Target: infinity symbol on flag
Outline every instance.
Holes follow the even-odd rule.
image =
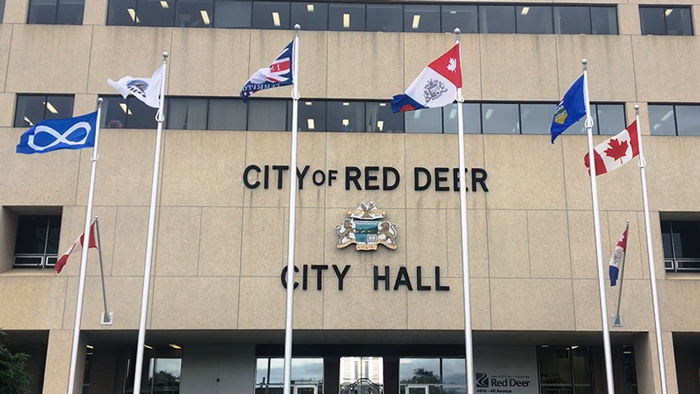
[[[35,127],[35,133],[29,136],[28,139],[27,145],[37,151],[43,151],[62,143],[68,145],[83,145],[89,136],[91,129],[90,123],[82,121],[75,124],[62,134],[50,127],[43,125],[39,125]],[[55,137],[54,141],[45,146],[39,146],[34,143],[35,136],[40,133],[45,133]],[[71,141],[67,139],[70,135],[81,129],[85,129],[86,133],[83,139],[79,141]]]

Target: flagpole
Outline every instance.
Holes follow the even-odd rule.
[[[470,281],[468,247],[467,207],[466,198],[466,178],[463,116],[463,109],[462,107],[464,100],[461,87],[457,88],[458,128],[459,170],[460,188],[459,186],[460,207],[461,244],[462,254],[463,288],[465,340],[465,364],[467,380],[467,394],[473,394],[475,385],[474,381],[475,377],[473,361],[473,341],[471,317],[470,288]],[[461,60],[460,28],[455,28],[454,32],[456,42],[459,46],[459,55]]]
[[[284,355],[283,388],[283,394],[291,394],[291,372],[293,329],[293,301],[294,279],[295,235],[296,209],[297,177],[297,144],[298,122],[298,101],[300,97],[298,90],[298,70],[299,32],[301,27],[298,23],[294,25],[295,33],[293,48],[292,78],[293,82],[292,97],[293,101],[292,132],[290,167],[289,206],[288,241],[287,274],[286,299],[285,338]]]
[[[623,252],[622,256],[620,271],[619,280],[619,290],[617,303],[616,314],[612,316],[612,326],[617,327],[623,327],[622,318],[620,314],[620,310],[622,290],[624,275],[624,265],[626,258],[626,253]],[[629,233],[628,234],[629,226],[629,220],[627,220],[626,228],[624,233],[624,240],[625,244],[622,251],[627,251],[627,244]]]
[[[104,310],[101,317],[101,325],[113,325],[113,314],[108,311],[106,292],[104,274],[101,246],[99,227],[98,217],[96,215],[94,221],[95,230],[96,248],[98,252],[100,272],[102,287]]]
[[[163,73],[161,81],[159,104],[159,108],[156,115],[157,125],[156,143],[155,148],[151,195],[147,239],[144,274],[143,279],[142,297],[137,347],[137,351],[134,376],[133,393],[140,392],[144,350],[147,315],[153,248],[154,239],[156,204],[157,199],[159,168],[161,152],[162,129],[164,118],[164,89],[166,78],[168,53],[163,51]]]
[[[78,290],[76,308],[70,360],[67,394],[74,394],[79,340],[82,316],[85,283],[87,266],[87,258],[92,232],[90,231],[92,214],[94,191],[96,172],[96,167],[98,156],[99,130],[100,130],[102,98],[98,98],[97,103],[97,113],[95,129],[95,137],[91,160],[91,170],[86,211],[85,218],[81,256]]]
[[[605,281],[602,251],[601,232],[596,175],[594,149],[592,135],[592,131],[593,121],[590,112],[590,105],[587,74],[587,59],[582,60],[584,79],[584,99],[586,111],[586,115],[585,126],[587,130],[588,150],[589,157],[590,169],[590,179],[592,199],[592,204],[594,220],[594,229],[596,256],[598,276],[599,294],[601,312],[606,372],[607,394],[615,394],[610,337],[610,332],[608,322],[608,316],[605,292]]]
[[[642,139],[639,118],[639,105],[634,105],[637,127],[637,136],[639,152],[639,159],[638,164],[640,171],[642,190],[645,225],[647,249],[653,308],[655,332],[661,384],[662,394],[668,394],[666,378],[666,374],[662,338],[657,287],[655,271],[654,255],[652,241],[649,208],[645,171],[646,163],[645,157],[643,153]]]

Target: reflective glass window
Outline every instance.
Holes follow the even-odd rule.
[[[208,113],[207,108],[207,99],[195,98],[167,98],[167,104],[168,108],[167,115],[167,128],[172,129],[206,130],[207,126],[207,117]]]
[[[660,7],[639,7],[641,28],[641,33],[644,35],[666,35],[666,29],[664,12],[664,8]]]
[[[589,7],[581,6],[554,6],[554,25],[556,34],[591,34],[591,30],[590,11]]]
[[[615,135],[621,132],[627,126],[625,121],[624,104],[598,104],[591,107],[591,111],[594,111],[597,116],[597,125],[598,133],[602,135]]]
[[[400,358],[399,363],[399,382],[404,384],[431,383],[441,383],[440,374],[440,358]]]
[[[518,110],[518,104],[492,103],[482,103],[482,116],[483,134],[520,134],[520,126]]]
[[[155,129],[157,125],[155,118],[156,108],[149,107],[139,100],[131,96],[125,99],[120,96],[112,96],[110,97],[103,97],[102,114],[101,127],[110,128],[151,128]]]
[[[15,116],[14,127],[30,127],[42,120],[47,119],[55,119],[68,118],[73,116],[73,105],[74,97],[62,95],[18,95]]]
[[[465,360],[456,358],[455,359],[449,358],[442,358],[442,383],[447,384],[466,384]]]
[[[481,134],[481,119],[480,104],[476,103],[463,103],[462,108],[463,112],[464,134]],[[443,107],[443,133],[458,133],[458,110],[457,103],[455,103],[450,105]]]
[[[666,21],[666,29],[668,35],[682,35],[689,36],[693,34],[691,20],[690,8],[684,7],[680,7],[676,8],[665,8],[664,13]]]
[[[366,31],[373,31],[398,32],[403,32],[403,6],[399,4],[366,4]]]
[[[290,29],[290,3],[284,2],[275,2],[255,1],[253,4],[253,20],[252,28],[269,29]]]
[[[291,379],[299,385],[307,386],[303,388],[299,388],[299,394],[304,393],[323,393],[323,358],[292,358]],[[255,386],[256,392],[269,392],[271,394],[281,392],[283,377],[284,360],[281,358],[258,358],[256,361],[256,375]]]
[[[0,0],[0,22],[4,21],[4,16],[5,4],[5,0]]]
[[[495,5],[491,6],[480,6],[480,33],[516,33],[515,18],[515,7],[511,5],[498,6]]]
[[[455,28],[459,28],[462,33],[478,33],[478,19],[477,6],[457,5],[441,5],[441,17],[442,31],[452,33]]]
[[[618,34],[617,13],[615,7],[590,7],[592,34],[603,35],[614,35]]]
[[[259,131],[283,131],[287,130],[287,100],[261,100],[249,99],[247,103],[248,107],[248,130]]]
[[[405,112],[405,133],[442,133],[442,108],[427,108],[414,111]]]
[[[177,0],[177,6],[176,27],[201,27],[208,28],[212,26],[212,18],[214,14],[214,5],[213,0]]]
[[[219,28],[251,28],[252,1],[222,0],[218,0],[215,2],[214,15],[214,27]]]
[[[439,5],[410,5],[408,4],[404,6],[404,31],[409,32],[440,32],[440,20],[441,18]]]
[[[516,6],[517,26],[517,32],[521,34],[552,34],[553,30],[552,7],[548,6]]]
[[[31,0],[29,3],[29,10],[27,24],[54,24],[56,20],[57,0]]]
[[[677,127],[677,135],[700,135],[700,106],[696,105],[675,105],[675,111]]]
[[[58,6],[56,16],[56,24],[82,25],[84,10],[84,0],[58,0]]]
[[[169,27],[174,26],[176,4],[174,0],[138,0],[135,15],[135,23],[142,26],[161,27]]]
[[[136,0],[109,0],[107,21],[107,25],[128,26],[136,24]]]
[[[364,106],[364,102],[353,102],[329,101],[327,104],[327,131],[332,132],[365,132],[364,121],[365,121]]]
[[[212,130],[233,130],[242,131],[246,130],[247,124],[247,118],[246,114],[247,108],[245,103],[239,99],[209,99],[208,124],[207,129]]]
[[[648,105],[648,111],[650,131],[650,135],[676,135],[676,126],[675,122],[674,109],[672,105],[650,105]]]
[[[292,28],[296,24],[300,24],[304,30],[319,30],[321,31],[328,30],[328,3],[311,3],[293,2],[291,5],[291,24]]]
[[[550,134],[549,129],[552,122],[552,118],[556,105],[554,104],[520,104],[520,112],[523,134]]]
[[[300,100],[298,106],[298,125],[300,131],[326,131],[326,101],[318,101]]]
[[[20,267],[43,268],[54,265],[57,259],[61,220],[61,215],[19,215],[17,222],[17,231],[15,239],[15,244],[13,264],[14,267]]]
[[[365,31],[365,4],[341,3],[329,3],[329,29],[333,31]]]
[[[391,110],[390,104],[385,102],[367,102],[365,111],[366,115],[366,132],[383,132],[387,133],[404,131],[403,118],[403,114],[394,114]]]

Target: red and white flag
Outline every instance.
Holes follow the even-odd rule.
[[[615,136],[598,145],[594,149],[596,175],[601,175],[618,168],[630,161],[639,154],[639,149],[637,133],[637,126],[636,120],[624,130]],[[590,169],[588,153],[584,157],[584,163],[589,170],[590,176]]]
[[[74,252],[80,251],[82,248],[84,240],[84,233],[76,239],[70,248],[59,258],[54,267],[57,274],[61,272],[64,266],[65,266],[70,255]],[[94,233],[95,229],[95,223],[93,222],[90,227],[90,237],[89,248],[97,248],[97,246]]]

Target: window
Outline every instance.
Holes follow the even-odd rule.
[[[494,5],[487,6],[480,6],[480,33],[516,33],[515,22],[515,7],[511,5],[498,6]]]
[[[661,216],[661,228],[665,266],[667,271],[695,271],[700,270],[700,221],[687,219],[682,220],[675,218],[681,214],[666,214]],[[670,217],[675,220],[664,220],[664,218]]]
[[[464,358],[399,358],[399,393],[453,393],[466,392],[465,382],[466,384],[465,363]]]
[[[401,115],[393,113],[389,104],[385,102],[367,102],[365,110],[366,118],[367,132],[384,132],[388,133],[393,132],[403,132],[404,128],[403,120]]]
[[[592,382],[590,352],[588,347],[575,345],[569,346],[548,346],[544,345],[537,348],[540,377],[540,384],[542,393],[593,393]]]
[[[641,33],[645,35],[692,35],[692,28],[690,11],[690,7],[674,7],[652,6],[639,6],[640,13]]]
[[[288,3],[261,1],[255,1],[253,4],[253,17],[252,28],[269,29],[290,29],[290,4]]]
[[[168,101],[168,115],[166,128],[171,129],[207,130],[208,99],[178,98],[171,98],[166,101]]]
[[[326,131],[333,132],[365,132],[364,124],[365,120],[364,107],[364,103],[360,102],[329,101],[327,104],[327,124]]]
[[[373,31],[398,32],[404,31],[403,26],[403,6],[399,4],[366,4],[366,31]]]
[[[341,31],[345,30],[350,31],[365,31],[365,4],[347,3],[329,3],[329,29],[333,31]]]
[[[522,134],[550,134],[549,129],[552,122],[553,110],[551,104],[520,104],[520,111]]]
[[[280,131],[291,130],[291,126],[287,127],[291,122],[291,110],[288,116],[287,108],[288,100],[248,100],[248,130],[259,131]]]
[[[440,24],[441,20],[440,5],[407,5],[404,6],[404,31],[409,32],[441,32]]]
[[[126,372],[130,378],[125,380],[122,392],[127,394],[144,393],[179,394],[180,390],[182,363],[182,350],[179,345],[173,344],[178,347],[158,345],[150,346],[144,349],[141,387],[138,391],[133,389],[133,378],[135,371],[135,348],[128,358]]]
[[[494,103],[482,103],[482,118],[483,134],[520,134],[520,125],[518,109],[518,104]]]
[[[30,95],[18,94],[15,114],[14,127],[30,127],[41,120],[50,119],[57,119],[73,117],[73,105],[74,97],[67,95]]]
[[[292,358],[291,375],[292,387],[295,393],[323,393],[323,358]],[[284,359],[280,358],[257,358],[256,363],[256,370],[255,393],[263,394],[266,393],[281,393],[283,385],[283,377]]]
[[[442,108],[427,108],[418,110],[405,112],[405,129],[406,133],[442,133]]]
[[[607,34],[609,35],[618,34],[617,28],[616,9],[612,7],[563,6],[554,6],[554,32],[557,34]]]
[[[546,6],[516,6],[516,14],[517,32],[521,34],[552,34],[553,30],[552,7]]]
[[[216,0],[214,12],[214,27],[219,28],[251,28],[252,5],[252,1],[222,0]]]
[[[462,33],[478,33],[478,17],[477,6],[457,5],[441,5],[442,14],[441,16],[442,30],[445,32],[452,33],[455,28],[459,28]]]
[[[476,103],[462,103],[463,117],[463,130],[465,134],[481,134],[481,127],[480,104]],[[455,103],[443,108],[443,133],[458,133],[458,104]]]
[[[125,99],[120,96],[103,97],[103,101],[101,127],[110,128],[151,129],[155,129],[157,125],[155,117],[157,109],[148,106],[136,98],[131,96]]]
[[[300,131],[326,131],[326,103],[323,101],[315,101],[301,100],[298,104],[298,126]]]
[[[650,130],[650,134],[655,135],[669,135],[692,136],[700,135],[700,105],[655,105],[649,104],[648,109]]]
[[[83,20],[84,6],[84,0],[30,0],[27,24],[58,24],[81,25]]]
[[[300,24],[304,30],[309,30],[324,31],[328,30],[328,3],[301,3],[293,2],[291,5],[291,25]]]
[[[18,268],[44,268],[54,266],[57,260],[58,254],[58,248],[61,220],[61,215],[19,215],[18,219],[13,267]]]
[[[626,128],[626,124],[624,110],[624,104],[591,104],[590,106],[594,124],[593,123],[592,134],[609,135],[616,135]],[[584,117],[568,129],[565,133],[572,134],[576,133],[583,134],[587,134],[584,124],[586,118]]]
[[[211,27],[212,19],[214,12],[214,4],[212,0],[177,0],[176,25],[178,27],[195,27],[206,28]]]
[[[1,23],[4,19],[5,1],[6,0],[0,0],[0,21]]]

